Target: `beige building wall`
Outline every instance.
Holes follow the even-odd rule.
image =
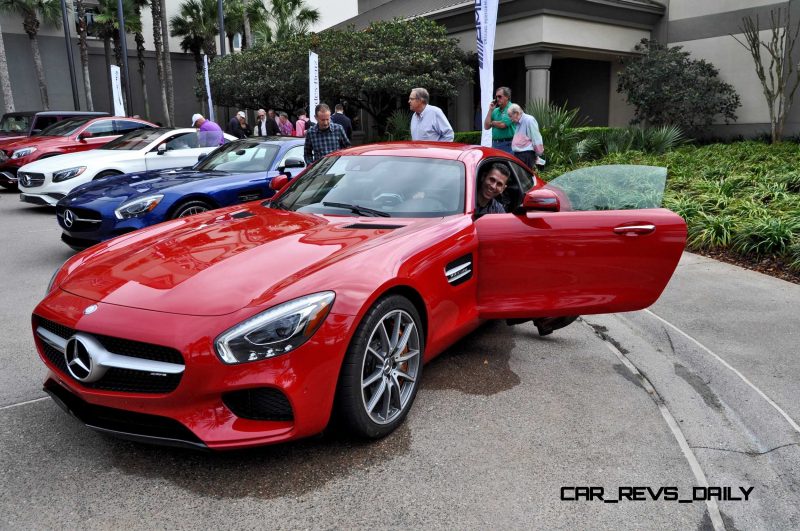
[[[671,0],[668,2],[669,8],[669,19],[670,21],[716,14],[775,4],[782,4],[786,1],[781,2],[773,0]]]

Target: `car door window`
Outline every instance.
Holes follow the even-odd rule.
[[[607,165],[581,168],[564,174],[549,182],[546,187],[556,192],[562,199],[561,210],[586,211],[647,209],[661,207],[666,183],[667,169],[663,167],[632,165]]]
[[[277,167],[281,167],[285,166],[287,159],[293,159],[304,160],[304,145],[300,145],[292,148],[287,151],[279,162]]]
[[[116,134],[114,130],[113,121],[111,120],[103,120],[105,121],[96,122],[89,126],[85,131],[91,133],[92,137],[96,137],[111,136]]]
[[[114,128],[117,132],[111,134],[124,134],[131,131],[145,128],[150,126],[144,123],[127,120],[114,120]]]
[[[535,178],[528,170],[519,164],[510,161],[510,166],[520,185],[520,189],[523,194],[530,190],[535,185]]]
[[[40,116],[35,118],[36,119],[33,125],[33,129],[38,130],[42,130],[51,125],[59,121],[59,117],[53,116]]]
[[[198,136],[197,132],[189,132],[176,135],[167,140],[165,145],[167,151],[183,150],[188,149],[193,149],[198,147]]]

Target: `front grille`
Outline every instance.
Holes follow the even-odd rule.
[[[238,417],[253,420],[290,421],[294,419],[291,406],[286,396],[279,389],[264,387],[237,391],[224,394],[222,398],[225,405]]]
[[[176,420],[160,416],[133,412],[125,410],[90,404],[83,400],[52,380],[47,380],[44,386],[45,390],[61,406],[91,428],[114,433],[116,435],[141,440],[145,442],[155,442],[163,444],[185,446],[193,448],[205,448],[205,444],[187,428]]]
[[[116,368],[109,368],[103,377],[95,382],[87,383],[74,380],[67,369],[64,353],[41,340],[43,351],[48,360],[61,372],[81,386],[92,389],[126,392],[155,393],[167,393],[176,389],[180,382],[183,373],[173,374],[154,374],[150,372]],[[179,351],[172,348],[109,336],[91,334],[110,352],[125,356],[184,365],[184,359]],[[37,316],[36,324],[66,340],[76,333],[76,330]]]
[[[82,208],[68,208],[61,206],[57,206],[56,214],[61,225],[72,232],[77,232],[96,231],[100,227],[102,220],[101,214],[93,210]],[[67,226],[65,214],[68,210],[70,213],[70,219],[71,225]]]
[[[20,184],[25,187],[36,187],[44,185],[45,176],[41,173],[24,172],[20,171],[17,176]]]

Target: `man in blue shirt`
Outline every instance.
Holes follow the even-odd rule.
[[[427,90],[423,88],[415,88],[411,90],[409,98],[409,108],[413,112],[410,127],[412,141],[433,141],[452,142],[454,138],[454,133],[452,128],[442,110],[438,107],[428,104],[429,98],[429,94]]]

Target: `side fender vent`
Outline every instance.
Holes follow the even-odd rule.
[[[451,285],[455,286],[463,283],[469,280],[473,275],[473,257],[471,253],[459,258],[447,264],[444,269],[444,273],[447,280]]]

